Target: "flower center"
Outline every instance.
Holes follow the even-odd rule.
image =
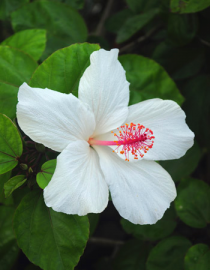
[[[147,128],[146,129],[143,125],[131,123],[130,124],[126,124],[118,128],[118,134],[114,132],[114,136],[116,136],[117,140],[113,141],[105,141],[95,140],[91,137],[89,140],[90,145],[115,145],[117,146],[115,150],[116,152],[120,151],[120,154],[124,154],[125,156],[125,160],[129,162],[129,154],[132,154],[134,157],[134,159],[138,159],[140,157],[142,158],[147,151],[151,148],[153,147],[155,137],[153,136],[153,132],[151,129]]]

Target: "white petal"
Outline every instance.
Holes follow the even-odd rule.
[[[44,190],[44,196],[45,202],[48,207],[52,207],[55,211],[71,214],[85,215],[89,213],[99,213],[104,210],[108,202],[108,187],[104,179],[104,177],[100,168],[98,155],[95,150],[91,148],[87,142],[83,141],[77,141],[69,144],[57,158],[57,164],[55,172],[49,184]]]
[[[142,160],[134,163],[127,162],[119,158],[116,153],[113,153],[111,149],[105,146],[94,146],[99,155],[101,167],[111,193],[113,203],[120,214],[124,218],[135,224],[154,224],[162,217],[164,213],[176,196],[176,191],[174,183],[169,175],[160,165],[153,161]]]
[[[90,59],[91,64],[86,70],[83,75],[80,81],[79,88],[79,99],[88,104],[92,109],[94,113],[96,121],[96,129],[94,133],[94,136],[98,134],[104,133],[109,131],[117,127],[122,124],[125,120],[127,116],[128,111],[129,91],[129,84],[126,80],[125,71],[120,63],[117,59],[118,55],[118,49],[114,49],[110,51],[106,51],[102,49],[92,53]]]
[[[72,141],[79,139],[88,140],[90,136],[93,132],[95,127],[95,121],[93,113],[88,109],[86,104],[83,103],[77,98],[71,94],[65,94],[47,89],[31,88],[25,83],[20,87],[18,95],[17,116],[18,122],[21,128],[30,138],[36,142],[39,142],[52,149],[60,152]]]
[[[145,126],[153,131],[155,136],[153,148],[149,150],[145,155],[144,153],[144,159],[153,160],[164,160],[175,159],[179,158],[184,155],[189,148],[191,148],[194,142],[194,133],[190,130],[185,121],[186,116],[184,112],[176,102],[168,100],[155,99],[151,99],[131,106],[129,106],[129,113],[125,123],[130,123],[132,122],[136,124],[138,123]],[[116,140],[112,133],[108,133],[97,137],[96,139],[101,140]],[[124,155],[119,154],[122,147],[119,147],[118,155],[124,159]],[[134,161],[133,156],[129,155],[130,161]],[[112,145],[111,149],[116,149],[116,147]],[[113,130],[114,133],[119,131]]]

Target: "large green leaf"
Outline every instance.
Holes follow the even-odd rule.
[[[10,179],[4,184],[4,190],[5,196],[6,198],[12,194],[12,192],[24,184],[26,181],[27,180],[25,175],[18,175],[16,176],[15,176]]]
[[[185,265],[185,270],[205,270],[209,269],[210,263],[210,249],[207,245],[203,244],[199,244],[192,246],[188,251],[185,257],[185,261],[184,259]]]
[[[146,0],[148,1],[142,0],[126,0],[126,2],[129,7],[133,12],[137,13],[141,13],[145,11],[147,11],[153,8],[157,8],[159,6],[159,2],[161,1],[157,0]]]
[[[173,12],[178,13],[176,12],[183,13],[194,13],[202,10],[210,6],[210,0],[170,0],[170,7],[172,11]]]
[[[184,270],[184,258],[185,254],[190,247],[191,246],[191,242],[186,238],[178,236],[174,236],[169,238],[168,238],[161,241],[152,249],[149,255],[147,262],[147,270]]]
[[[171,99],[175,101],[179,104],[183,103],[183,98],[175,84],[164,69],[158,64],[152,60],[139,55],[131,55],[127,55],[119,56],[119,60],[123,66],[126,71],[126,76],[127,80],[131,83],[130,86],[130,104],[132,104],[148,99],[154,98]]]
[[[90,236],[92,236],[98,224],[100,215],[95,213],[89,213],[88,216],[90,227]]]
[[[46,41],[46,30],[42,29],[31,29],[27,30],[21,31],[11,36],[2,42],[1,45],[6,45],[19,49],[24,52],[28,54],[36,60],[40,58],[42,54],[45,49]]]
[[[100,49],[99,45],[93,44],[83,43],[85,44],[75,44],[63,49],[59,50],[52,55],[39,66],[34,73],[30,82],[30,85],[33,87],[47,88],[55,90],[64,93],[72,93],[77,96],[78,90],[79,81],[85,70],[89,66],[90,62],[90,56],[92,52]]]
[[[4,205],[13,205],[13,199],[14,198],[10,197],[6,199],[4,193],[4,184],[9,180],[11,173],[11,171],[8,172],[3,174],[0,174],[0,203]]]
[[[15,262],[17,258],[19,250],[16,242],[15,237],[12,226],[14,209],[11,207],[4,206],[0,206],[0,269],[3,270],[10,270]]]
[[[183,104],[183,108],[186,113],[187,117],[187,122],[190,128],[194,131],[199,144],[203,145],[210,150],[210,127],[209,123],[210,111],[210,80],[209,76],[201,75],[203,76],[198,76],[192,79],[186,83],[182,89],[183,94],[186,98],[186,102]]]
[[[116,41],[117,43],[121,43],[127,40],[140,30],[146,25],[158,14],[159,10],[157,9],[153,9],[149,11],[142,14],[133,16],[127,19],[120,29],[118,33]]]
[[[121,247],[113,261],[114,270],[146,270],[146,265],[145,265],[148,254],[151,247],[147,244],[138,240],[131,240],[127,242]]]
[[[130,234],[139,239],[150,239],[148,240],[154,241],[159,240],[168,236],[173,232],[176,226],[176,215],[173,207],[172,207],[166,211],[162,219],[159,220],[156,224],[152,225],[136,225],[132,223],[131,224],[128,220],[122,219],[121,218],[121,223],[125,231]]]
[[[131,10],[127,9],[123,9],[109,17],[107,20],[105,25],[107,30],[114,33],[118,33],[118,32],[124,23],[127,19],[132,17],[133,16],[133,12]]]
[[[196,35],[198,28],[198,19],[196,14],[185,14],[183,15],[170,13],[168,18],[167,31],[168,36],[169,40],[172,45],[182,46],[192,41],[192,40]]]
[[[83,19],[76,10],[67,5],[58,2],[52,1],[43,0],[30,3],[22,7],[16,11],[12,13],[12,23],[13,27],[16,32],[26,29],[38,28],[47,30],[47,46],[44,54],[44,58],[56,50],[67,46],[74,43],[80,42],[84,42],[87,37],[87,29],[85,23]]]
[[[161,161],[159,162],[162,167],[166,169],[171,176],[174,181],[179,181],[184,177],[189,176],[196,168],[200,160],[201,156],[201,151],[196,141],[193,146],[193,147],[190,148],[184,156],[178,159],[174,160]]]
[[[1,20],[7,19],[11,12],[15,10],[26,3],[30,1],[31,0],[1,0],[0,3],[0,19],[3,19]]]
[[[44,163],[41,168],[41,171],[37,174],[36,179],[36,180],[40,188],[44,189],[47,186],[51,179],[53,174],[54,174],[55,169],[56,165],[56,159],[52,160],[50,160]]]
[[[197,42],[192,43],[187,46],[180,47],[178,48],[172,46],[164,42],[161,42],[156,48],[153,54],[153,59],[163,66],[167,71],[172,78],[177,79],[182,79],[190,77],[194,75],[200,70],[203,65],[205,61],[205,51],[203,47],[200,43],[195,43]]]
[[[82,9],[84,6],[84,0],[57,0],[57,1],[67,4],[76,9]]]
[[[24,82],[28,82],[32,74],[37,67],[37,64],[32,57],[17,49],[6,46],[0,46],[0,112],[3,113],[12,118],[16,115],[17,94],[19,86]]]
[[[13,169],[18,163],[18,158],[21,156],[23,148],[22,145],[22,141],[19,134],[17,129],[13,122],[7,117],[4,115],[0,114],[0,174],[6,173],[7,172]]]
[[[210,186],[204,182],[200,180],[192,179],[188,179],[187,181],[181,182],[180,186],[178,190],[178,195],[175,201],[175,206],[177,213],[181,220],[191,227],[198,228],[202,228],[206,226],[210,221]]]
[[[24,197],[16,210],[14,218],[14,228],[18,244],[29,259],[29,260],[43,269],[48,270],[73,270],[84,250],[89,234],[89,225],[87,216],[67,215],[62,213],[54,212],[51,208],[47,208],[44,202],[42,192],[38,191],[33,191]]]

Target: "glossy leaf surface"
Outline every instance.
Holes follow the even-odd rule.
[[[58,91],[64,93],[72,93],[77,96],[78,90],[79,81],[83,73],[90,63],[90,56],[92,52],[100,49],[99,45],[93,44],[83,43],[85,44],[78,44],[72,45],[66,48],[59,50],[52,55],[39,66],[33,75],[29,86],[43,88],[47,88]]]
[[[86,216],[82,217],[75,215],[68,215],[56,212],[49,208],[47,208],[44,202],[42,192],[38,191],[34,191],[26,195],[19,205],[15,213],[14,222],[14,228],[18,243],[20,247],[29,259],[31,261],[43,269],[48,270],[73,270],[84,250],[89,234],[89,228],[88,219]]]
[[[7,270],[11,269],[15,262],[18,256],[19,250],[16,241],[12,225],[13,219],[14,210],[12,207],[4,206],[0,206],[0,262],[1,270]]]
[[[5,196],[6,198],[11,195],[13,191],[21,186],[25,183],[27,179],[26,179],[25,175],[19,175],[15,176],[10,179],[4,184],[4,190]]]
[[[183,222],[192,227],[197,228],[202,228],[206,226],[210,221],[210,186],[204,182],[200,180],[190,178],[180,183],[178,195],[175,201],[175,207],[178,215]]]
[[[132,17],[127,19],[120,29],[118,33],[116,41],[117,43],[121,43],[124,42],[130,38],[137,32],[140,30],[146,25],[158,14],[159,10],[157,9],[153,9],[143,14],[132,16]]]
[[[21,156],[23,148],[22,147],[22,142],[16,126],[14,124],[9,118],[2,114],[0,114],[0,174],[6,173],[7,172],[13,169],[18,163],[18,158]]]
[[[154,61],[145,57],[137,55],[127,55],[119,56],[119,60],[123,66],[126,71],[126,77],[130,84],[130,105],[144,100],[158,97],[164,99],[171,99],[175,101],[179,104],[183,103],[183,98],[174,82],[169,76],[165,70],[158,64]]]
[[[83,19],[76,10],[67,5],[58,2],[52,1],[42,0],[40,1],[36,1],[25,5],[16,11],[12,13],[12,23],[13,27],[16,32],[27,29],[31,29],[35,28],[46,29],[48,34],[47,37],[47,45],[46,50],[43,57],[46,58],[50,54],[56,50],[77,42],[84,42],[87,37],[87,29]]]
[[[21,31],[11,36],[2,42],[1,45],[7,45],[11,47],[13,47],[22,51],[28,54],[36,60],[38,60],[41,56],[45,49],[46,41],[46,30],[42,29],[31,29],[27,30]]]
[[[50,160],[44,163],[41,168],[41,171],[37,174],[36,179],[37,182],[40,188],[44,189],[47,186],[51,179],[56,167],[56,160],[54,159],[55,160]]]
[[[184,260],[185,264],[185,270],[205,270],[209,268],[210,264],[210,249],[207,245],[203,244],[197,244],[193,246],[188,250]]]
[[[147,270],[175,270],[179,269],[180,270],[184,270],[184,258],[185,254],[190,247],[191,246],[191,242],[186,238],[179,236],[174,236],[169,238],[168,238],[161,241],[152,249],[147,260]]]
[[[198,0],[200,1],[194,0],[170,0],[170,7],[172,11],[173,12],[178,13],[176,12],[183,13],[194,13],[202,10],[210,6],[210,0]]]
[[[32,74],[37,67],[37,64],[33,58],[21,51],[17,49],[6,46],[0,46],[0,113],[3,113],[12,118],[16,116],[17,93],[20,85],[24,82],[28,82]]]

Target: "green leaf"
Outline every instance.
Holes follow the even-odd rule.
[[[99,45],[93,44],[83,43],[85,44],[75,44],[63,49],[59,50],[52,55],[39,66],[34,73],[32,77],[30,82],[30,86],[35,87],[52,89],[64,93],[72,93],[77,97],[79,81],[85,70],[89,66],[90,62],[90,56],[92,52],[100,49]]]
[[[45,49],[46,41],[46,30],[40,29],[31,29],[27,30],[21,31],[11,36],[2,42],[1,45],[6,45],[19,49],[24,52],[28,54],[36,60],[40,58],[42,54]]]
[[[94,35],[89,35],[87,41],[89,43],[95,43],[97,44],[102,48],[106,50],[110,50],[110,46],[108,41],[104,38],[100,36],[95,35],[93,34]]]
[[[163,42],[162,41],[156,48],[153,54],[153,59],[163,66],[167,71],[172,78],[177,80],[184,79],[190,77],[194,75],[200,70],[203,65],[205,61],[205,51],[203,46],[199,43],[195,42],[183,47],[177,48]]]
[[[19,86],[24,82],[28,83],[31,76],[34,71],[38,66],[34,59],[28,55],[17,49],[6,46],[0,46],[0,112],[3,113],[12,118],[16,116],[16,112],[17,96]]]
[[[191,242],[186,238],[178,236],[174,236],[169,238],[168,238],[161,241],[152,249],[149,255],[147,262],[147,270],[184,270],[184,258],[186,251],[190,248],[191,244]]]
[[[12,13],[12,23],[13,29],[17,32],[22,30],[29,29],[38,28],[47,30],[47,46],[43,58],[45,58],[49,55],[56,50],[70,45],[71,44],[79,42],[84,42],[87,37],[87,29],[85,23],[83,19],[77,11],[69,6],[58,2],[52,1],[43,0],[30,3],[24,6],[16,11]]]
[[[119,56],[119,60],[123,66],[126,71],[126,76],[127,80],[131,83],[130,86],[130,104],[132,104],[145,100],[153,98],[171,99],[175,101],[179,104],[183,103],[183,98],[172,79],[169,76],[165,70],[158,64],[152,60],[138,55],[127,55]]]
[[[18,256],[19,250],[19,249],[16,242],[15,237],[12,226],[14,209],[11,207],[4,206],[0,206],[0,262],[1,270],[7,270],[11,269],[15,262]]]
[[[93,213],[89,213],[88,216],[89,221],[90,225],[90,236],[92,236],[98,224],[100,215],[98,214]]]
[[[0,3],[0,19],[3,20],[8,19],[8,17],[12,11],[16,10],[18,8],[26,3],[30,2],[28,1],[30,0],[1,0]]]
[[[10,196],[14,190],[15,190],[24,184],[26,181],[27,180],[25,175],[19,175],[12,177],[9,181],[4,184],[4,190],[5,196],[6,198]]]
[[[113,265],[115,270],[146,270],[146,265],[145,265],[148,254],[150,249],[151,249],[149,245],[146,243],[142,242],[138,240],[130,240],[123,245],[118,252],[115,258],[114,257]]]
[[[127,40],[140,30],[152,20],[159,12],[159,10],[157,9],[153,9],[143,14],[132,16],[132,17],[127,19],[120,29],[118,33],[116,41],[117,43],[121,43]]]
[[[133,16],[133,12],[128,9],[124,9],[114,14],[108,18],[105,24],[106,29],[111,32],[115,33],[119,33],[118,32],[124,23],[127,19],[132,17]]]
[[[202,181],[190,178],[188,181],[180,184],[180,188],[178,190],[178,195],[175,201],[175,207],[178,215],[181,220],[188,225],[195,228],[202,228],[206,226],[210,221],[210,189],[209,185]]]
[[[201,156],[201,151],[196,141],[195,140],[194,146],[190,148],[184,156],[178,159],[174,160],[161,161],[159,162],[162,167],[168,171],[172,178],[175,182],[179,181],[184,177],[189,176],[196,168],[200,160]]]
[[[4,115],[0,114],[0,174],[6,173],[7,172],[13,169],[18,163],[18,158],[21,156],[23,148],[22,145],[22,141],[18,132],[17,128],[14,124],[9,118]]]
[[[166,211],[162,219],[159,220],[156,224],[152,225],[136,225],[132,223],[131,224],[128,220],[122,219],[121,220],[121,224],[124,230],[129,234],[131,234],[138,239],[145,239],[153,241],[159,240],[168,236],[173,232],[176,226],[176,215],[173,207],[172,207]]]
[[[3,188],[4,190],[4,184],[10,179],[11,171],[9,171],[3,174],[0,174],[0,194],[2,195],[4,192]]]
[[[187,117],[187,122],[190,128],[195,132],[196,138],[201,146],[207,147],[210,151],[210,127],[209,123],[210,107],[210,81],[209,76],[202,75],[197,77],[193,78],[185,84],[182,90],[183,94],[186,98],[186,102],[183,104],[183,108],[186,113]]]
[[[18,243],[18,244],[30,261],[37,265],[41,268],[47,270],[73,270],[84,250],[89,234],[89,224],[87,216],[67,215],[62,213],[54,212],[51,208],[47,208],[44,202],[42,192],[38,191],[33,191],[24,197],[16,210],[14,218],[14,229]]]
[[[8,172],[3,174],[0,174],[0,203],[4,205],[11,205],[9,206],[13,205],[13,199],[14,198],[10,197],[6,199],[4,193],[4,184],[9,180],[11,173],[11,171]]]
[[[209,268],[210,264],[210,250],[208,246],[204,244],[198,244],[193,246],[188,250],[188,251],[185,257],[184,264],[185,262],[185,270],[206,270]]]
[[[198,30],[198,19],[196,14],[189,14],[184,15],[174,14],[170,13],[168,19],[167,32],[169,40],[172,45],[182,46],[187,44],[187,43],[191,42],[196,35]]]
[[[72,7],[76,9],[82,9],[84,6],[84,0],[56,0],[58,1],[66,4],[71,6]]]
[[[170,0],[170,7],[172,12],[178,13],[193,13],[198,12],[204,9],[205,9],[210,6],[210,0],[174,0]]]
[[[142,0],[126,0],[126,2],[130,9],[135,13],[142,13],[142,12],[150,10],[150,9],[159,7],[159,2],[161,1],[157,0],[148,1]]]
[[[56,159],[52,160],[50,160],[44,163],[41,168],[41,171],[37,174],[36,179],[37,182],[40,188],[44,189],[47,186],[51,179],[54,173],[56,166]]]

